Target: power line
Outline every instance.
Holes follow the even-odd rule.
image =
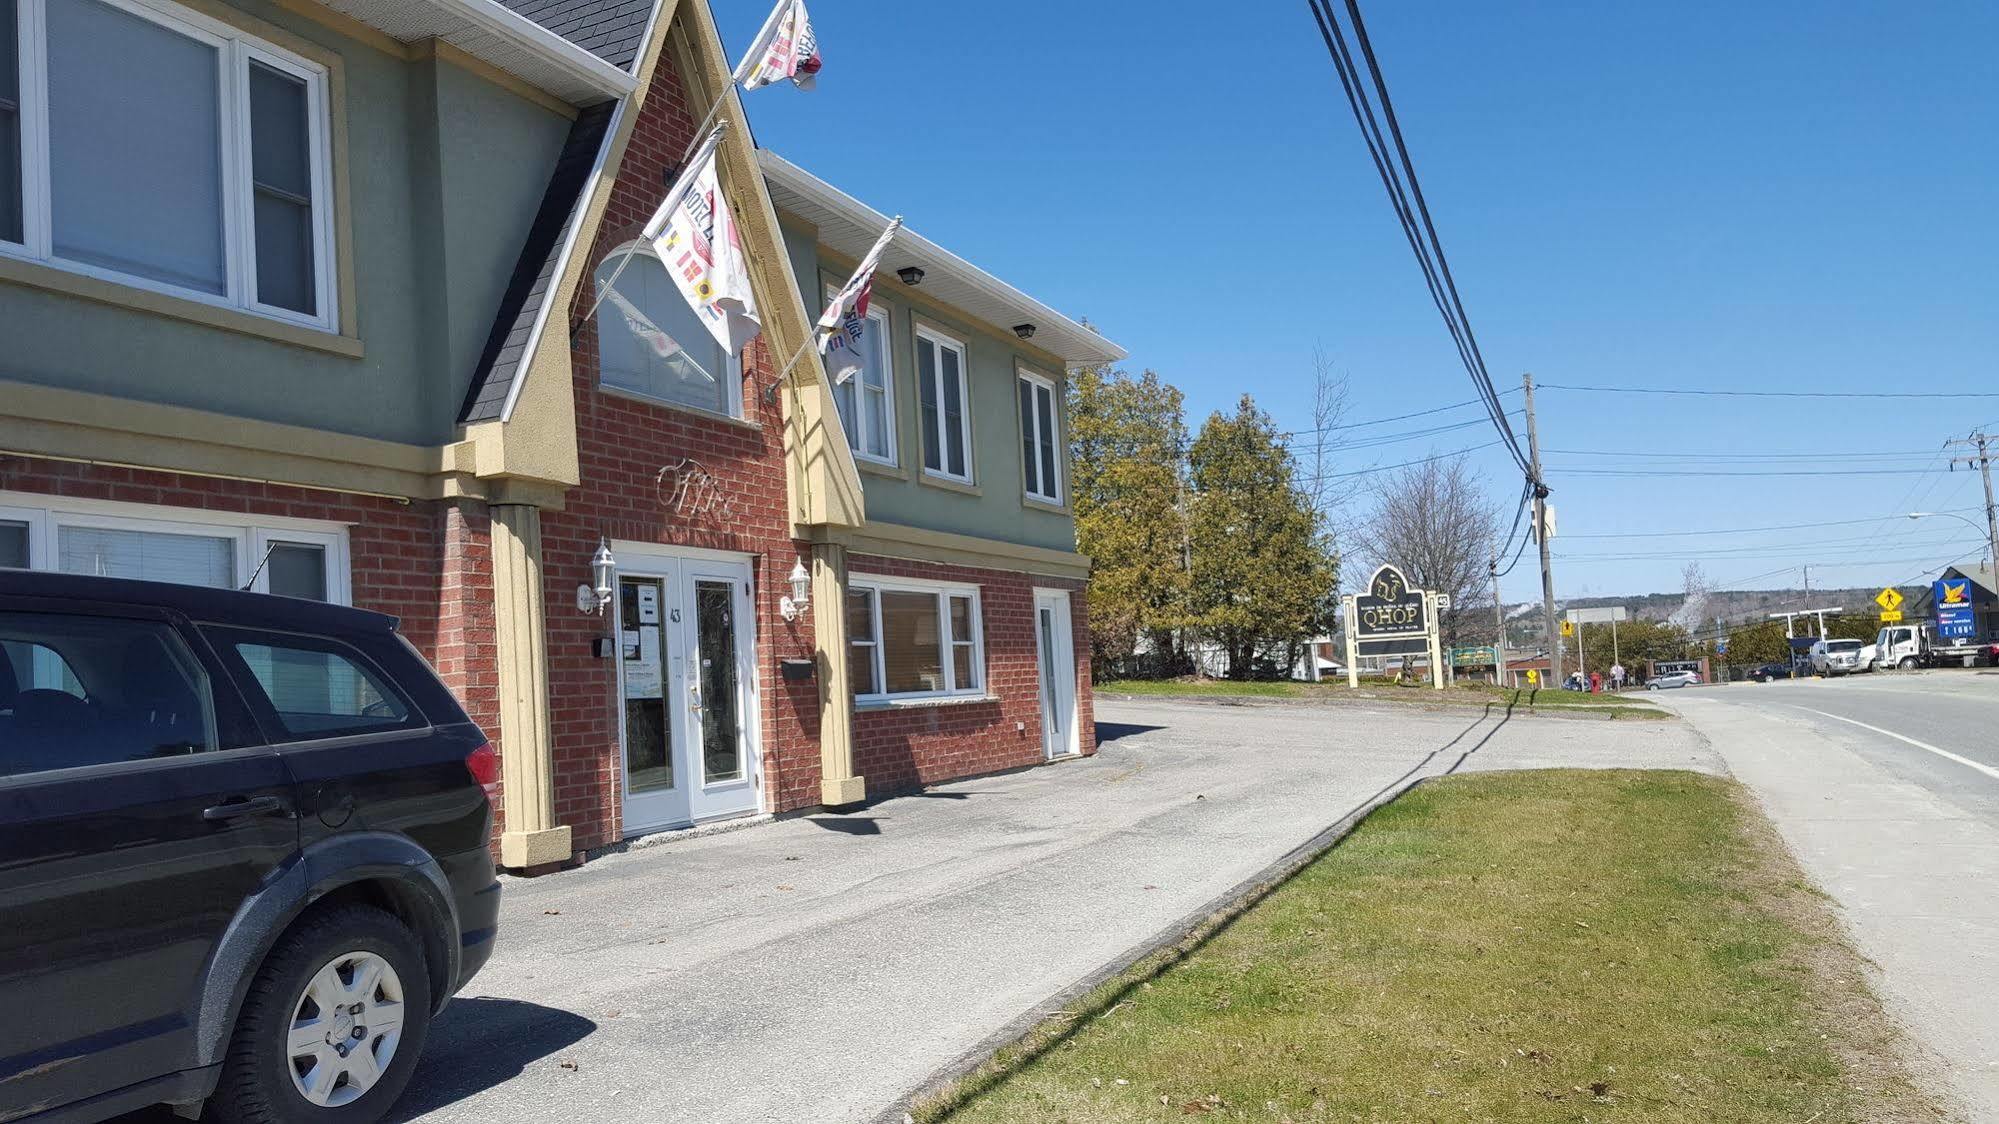
[[[1367,469],[1317,475],[1307,474],[1298,475],[1296,479],[1303,481],[1340,479],[1373,474],[1419,465],[1463,455],[1502,445],[1503,441],[1495,440],[1486,443],[1396,464],[1371,467]]]
[[[1288,446],[1293,452],[1322,450],[1343,451],[1357,451],[1487,425],[1486,419],[1476,418],[1468,421],[1393,434],[1361,438],[1350,441],[1328,440]],[[1512,416],[1520,415],[1516,410]]]
[[[1813,522],[1741,528],[1708,529],[1685,531],[1577,534],[1564,533],[1561,538],[1576,539],[1669,538],[1674,537],[1755,533],[1837,526],[1850,526],[1882,522],[1886,517]],[[1955,514],[1976,510],[1976,508],[1960,508],[1939,512]],[[1892,518],[1906,518],[1906,514],[1898,514]]]
[[[1679,560],[1755,560],[1805,556],[1804,564],[1816,565],[1818,558],[1870,552],[1874,548],[1864,537],[1793,543],[1750,544],[1697,551],[1667,549],[1663,550],[1633,550],[1593,554],[1561,554],[1562,560],[1623,560],[1628,561],[1666,559]],[[1956,546],[1960,539],[1907,541],[1896,545],[1907,548]]]
[[[1999,399],[1999,392],[1834,392],[1812,391],[1759,391],[1665,387],[1632,387],[1537,383],[1538,387],[1575,392],[1628,394],[1806,399]]]
[[[1938,450],[1853,452],[1833,451],[1766,453],[1742,453],[1693,451],[1677,452],[1606,450],[1546,449],[1545,453],[1579,456],[1699,460],[1786,460],[1925,459],[1934,461],[1938,454]]]
[[[1586,469],[1581,471],[1590,476],[1603,477],[1794,477],[1875,476],[1918,476],[1932,473],[1935,469],[1769,470],[1739,470],[1635,469]]]
[[[1478,347],[1441,246],[1356,0],[1346,0],[1346,7],[1391,135],[1400,167],[1388,157],[1388,145],[1341,26],[1329,0],[1308,1],[1365,144],[1435,304],[1492,423],[1518,468],[1531,479],[1534,474],[1505,415]],[[1416,217],[1420,213],[1424,234],[1418,234]]]
[[[1470,406],[1484,406],[1483,399],[1474,399],[1405,414],[1359,422],[1349,422],[1320,427],[1280,432],[1277,436],[1281,438],[1368,427],[1432,415]],[[1500,394],[1518,393],[1518,389],[1510,389]]]

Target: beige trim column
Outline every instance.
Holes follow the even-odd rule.
[[[811,547],[811,590],[816,669],[820,692],[819,725],[822,762],[822,803],[831,806],[858,804],[865,799],[865,780],[854,772],[852,725],[852,686],[849,676],[846,621],[847,553],[843,546],[817,543]]]
[[[541,555],[540,508],[521,504],[491,505],[491,541],[501,734],[505,828],[501,838],[501,862],[508,868],[526,868],[567,861],[572,857],[570,827],[555,824],[552,751],[548,719],[548,673]]]

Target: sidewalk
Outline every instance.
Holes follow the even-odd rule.
[[[1918,1067],[1941,1073],[1973,1120],[1999,1120],[1999,831],[1921,787],[1903,781],[1805,725],[1722,699],[1690,696],[1669,701],[1705,735],[1736,777],[1752,789],[1809,876],[1836,900],[1857,948],[1881,970],[1876,985],[1889,1012],[1901,1021],[1927,1056],[1915,1059]]]
[[[1477,745],[1467,767],[1552,764],[1713,765],[1683,723],[1582,723],[1368,710],[1243,709],[1152,702],[1100,704],[1103,750],[1095,759],[947,786],[843,816],[819,815],[607,857],[571,873],[509,884],[498,954],[438,1025],[404,1106],[406,1113],[435,1121],[541,1120],[864,1121],[1081,979],[1186,921],[1427,759],[1440,770]]]

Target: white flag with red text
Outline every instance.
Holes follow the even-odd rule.
[[[736,75],[745,90],[754,90],[789,78],[800,89],[811,89],[822,64],[804,0],[779,0],[765,25],[746,53]]]
[[[864,362],[861,346],[865,335],[873,275],[884,250],[901,225],[902,219],[898,215],[890,222],[847,283],[834,297],[818,322],[820,351],[835,382],[844,383],[860,370]]]
[[[730,354],[737,354],[761,332],[758,312],[736,223],[720,187],[714,148],[719,130],[707,140],[669,193],[666,203],[647,225],[644,234],[703,324]]]

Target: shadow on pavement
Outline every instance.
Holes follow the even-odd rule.
[[[872,817],[825,817],[813,816],[806,817],[806,821],[830,831],[857,836],[870,836],[883,834],[878,820]]]
[[[1133,724],[1099,721],[1096,725],[1098,745],[1166,728],[1160,725]]]
[[[573,1045],[597,1030],[596,1022],[575,1013],[510,999],[488,998],[456,998],[432,1026],[425,1051],[408,1088],[389,1119],[403,1122],[475,1095],[515,1077],[532,1064]]]

